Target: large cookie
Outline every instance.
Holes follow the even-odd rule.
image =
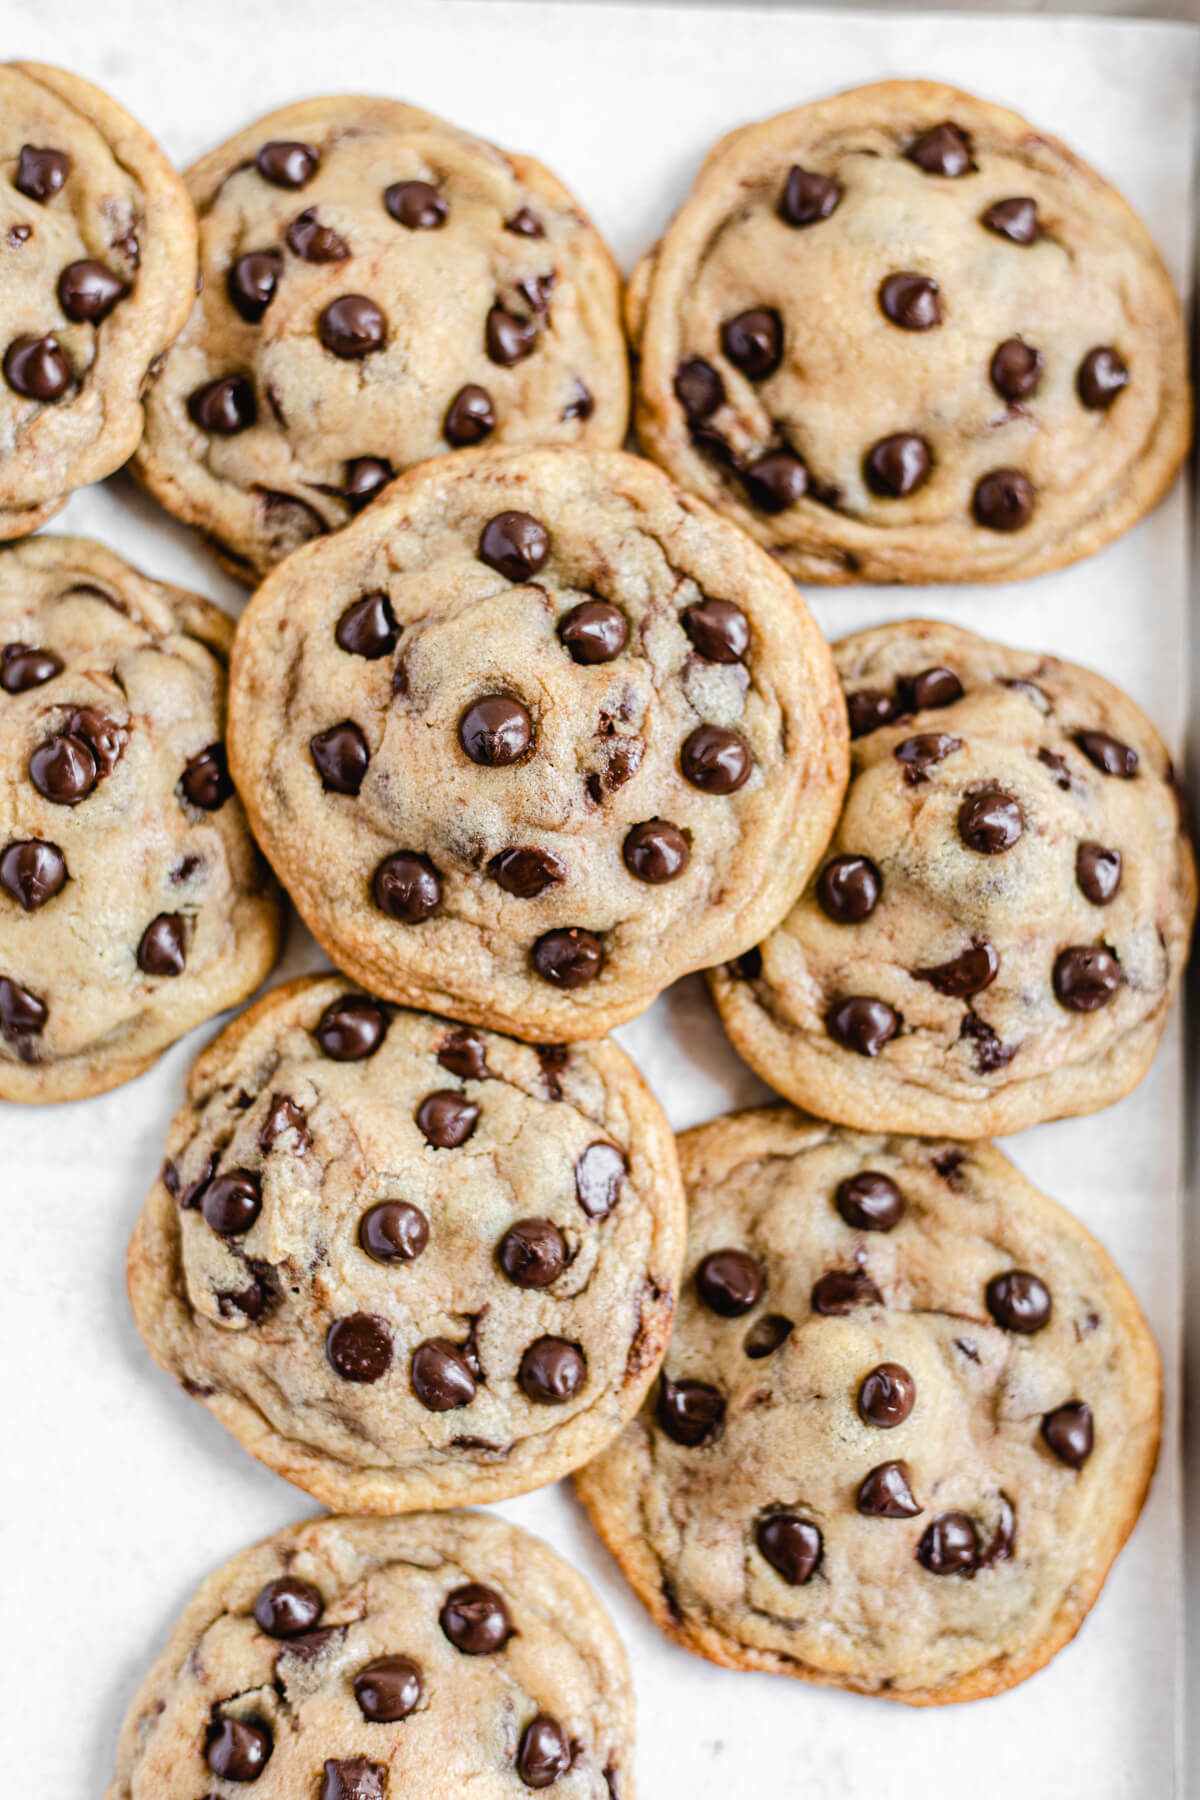
[[[1120,1098],[1140,1080],[1153,1058],[1186,959],[1196,896],[1195,868],[1170,759],[1155,729],[1132,701],[1104,679],[1075,665],[998,645],[949,625],[909,621],[845,638],[834,650],[852,721],[852,775],[841,820],[819,871],[781,926],[755,952],[711,977],[723,1022],[743,1056],[780,1092],[808,1110],[851,1126],[975,1137],[1014,1131],[1040,1120],[1094,1111]]]
[[[1114,190],[1067,149],[1014,114],[933,82],[885,82],[795,110],[728,135],[710,154],[683,209],[631,284],[631,325],[641,358],[636,422],[641,446],[686,486],[729,514],[804,581],[985,581],[1030,575],[1086,556],[1131,526],[1164,492],[1186,453],[1191,425],[1185,337],[1178,300],[1146,229]]]
[[[633,1698],[625,1654],[611,1624],[583,1579],[538,1540],[493,1516],[456,1514],[385,1520],[325,1517],[286,1529],[229,1561],[200,1586],[125,1718],[109,1800],[184,1800],[253,1790],[280,1800],[452,1800],[508,1800],[529,1790],[552,1790],[556,1800],[633,1800]]]
[[[186,177],[200,217],[202,288],[176,350],[162,365],[146,401],[146,435],[137,470],[164,507],[205,532],[233,574],[252,582],[295,546],[341,526],[395,475],[426,458],[488,439],[507,445],[562,442],[611,447],[622,442],[628,415],[627,356],[619,318],[619,279],[607,249],[566,189],[536,160],[506,153],[413,107],[384,99],[334,98],[301,102],[264,118],[197,163]]]
[[[239,626],[231,689],[230,755],[259,839],[310,927],[336,963],[375,993],[539,1041],[596,1036],[640,1011],[674,978],[748,948],[784,914],[827,841],[846,780],[846,718],[828,650],[787,576],[750,542],[647,464],[622,453],[468,451],[410,472],[350,530],[291,559],[256,593]]]
[[[602,1447],[636,1409],[664,1352],[674,1308],[685,1225],[673,1140],[662,1113],[625,1054],[609,1042],[545,1052],[371,1000],[334,975],[275,988],[201,1055],[168,1140],[168,1157],[129,1246],[129,1285],[136,1320],[154,1357],[259,1458],[330,1505],[391,1512],[503,1498],[552,1481]]]
[[[110,475],[132,455],[142,432],[141,393],[148,370],[186,320],[196,286],[196,224],[185,186],[149,135],[112,99],[75,75],[35,63],[0,64],[0,314],[4,322],[0,359],[0,539],[29,534],[60,507],[72,490]]]
[[[1034,1190],[992,1145],[850,1134],[780,1107],[724,1118],[679,1140],[689,1207],[688,1279],[657,1394],[614,1444],[575,1478],[595,1523],[659,1625],[687,1647],[730,1667],[775,1671],[919,1705],[971,1699],[1007,1689],[1040,1668],[1078,1630],[1137,1516],[1153,1469],[1159,1434],[1160,1382],[1156,1351],[1133,1296],[1099,1244],[1067,1213]]]
[[[149,580],[102,546],[79,538],[41,537],[0,552],[0,1099],[55,1102],[105,1090],[142,1073],[183,1032],[250,994],[275,961],[279,931],[278,892],[253,842],[227,772],[223,743],[227,659],[232,623],[205,599]]]

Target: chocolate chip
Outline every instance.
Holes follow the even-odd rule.
[[[761,1317],[748,1330],[743,1341],[743,1351],[749,1359],[760,1360],[774,1353],[787,1340],[794,1328],[793,1321],[782,1315],[772,1314]]]
[[[816,895],[823,912],[832,920],[840,924],[858,923],[871,914],[880,899],[882,888],[882,878],[876,865],[868,858],[856,855],[842,855],[829,862],[821,872],[816,885]]]
[[[449,215],[447,202],[435,186],[422,180],[407,180],[390,185],[385,191],[384,200],[387,210],[394,219],[409,230],[427,230],[439,228]]]
[[[686,869],[690,856],[690,846],[683,832],[672,823],[656,819],[636,825],[626,834],[622,848],[622,855],[626,868],[638,879],[649,884],[662,884],[678,878]]]
[[[277,1139],[289,1131],[295,1132],[295,1152],[301,1155],[311,1148],[312,1140],[305,1112],[293,1099],[285,1095],[274,1095],[259,1133],[259,1146],[264,1155],[268,1154]]]
[[[974,1060],[976,1072],[981,1074],[992,1073],[1008,1065],[1016,1055],[1019,1045],[1005,1045],[991,1026],[971,1012],[967,1012],[963,1018],[960,1030],[960,1041],[971,1041],[974,1047]]]
[[[325,1760],[319,1800],[387,1800],[388,1768],[361,1756],[349,1758]]]
[[[865,480],[870,489],[880,497],[904,497],[918,489],[928,478],[932,464],[930,447],[925,439],[915,433],[898,433],[880,440],[868,452],[864,465]]]
[[[793,164],[789,172],[780,195],[778,208],[779,216],[787,223],[795,227],[804,227],[827,219],[837,207],[841,198],[841,189],[837,179]]]
[[[550,539],[547,529],[538,519],[523,511],[505,511],[491,518],[485,526],[480,537],[478,555],[483,562],[514,582],[524,582],[542,569],[549,555]]]
[[[422,1697],[423,1685],[420,1667],[411,1659],[400,1654],[375,1658],[355,1674],[353,1685],[356,1699],[364,1718],[373,1722],[397,1722],[412,1713]]]
[[[157,916],[146,928],[139,943],[137,954],[138,967],[146,974],[157,977],[177,977],[184,972],[186,960],[186,938],[185,921],[181,915],[164,913]]]
[[[899,1222],[905,1210],[905,1200],[897,1184],[887,1176],[873,1171],[864,1171],[842,1181],[835,1191],[835,1207],[842,1218],[852,1229],[890,1232]]]
[[[521,702],[506,694],[497,693],[485,696],[468,707],[459,721],[458,735],[461,746],[473,762],[485,766],[507,766],[517,761],[528,751],[533,739],[533,725],[529,712]]]
[[[274,185],[293,189],[303,187],[314,175],[319,164],[319,154],[315,148],[303,142],[276,140],[263,144],[256,154],[255,165],[260,175]]]
[[[1039,231],[1037,201],[1029,197],[1013,197],[993,203],[982,215],[982,222],[986,228],[1018,245],[1027,245],[1036,241]]]
[[[574,1172],[576,1196],[583,1211],[592,1219],[604,1218],[614,1210],[620,1198],[622,1185],[628,1174],[628,1163],[622,1151],[614,1144],[598,1141],[589,1145],[576,1162]]]
[[[352,514],[356,514],[377,497],[395,476],[389,461],[376,457],[364,456],[347,461],[341,496]]]
[[[599,976],[604,960],[603,940],[595,934],[582,928],[573,927],[549,932],[538,939],[532,950],[532,962],[537,973],[550,984],[563,989],[573,989],[589,984]]]
[[[63,670],[63,662],[54,652],[18,643],[8,643],[0,653],[0,687],[10,694],[17,694],[45,684]]]
[[[656,1411],[659,1425],[672,1440],[687,1447],[697,1447],[709,1441],[719,1429],[725,1417],[725,1400],[718,1390],[710,1384],[693,1380],[673,1381],[665,1375],[661,1376]]]
[[[1008,851],[1020,840],[1025,828],[1025,817],[1020,804],[1012,794],[998,787],[987,787],[969,796],[963,801],[958,814],[958,830],[960,838],[966,847],[983,855],[996,855]]]
[[[559,624],[558,635],[574,661],[582,665],[604,664],[613,661],[625,647],[629,631],[628,621],[622,611],[606,602],[593,600],[583,602],[569,611]]]
[[[763,380],[778,368],[783,352],[783,327],[779,314],[772,309],[756,308],[742,313],[724,323],[721,328],[722,348],[727,358],[751,380]]]
[[[67,265],[60,275],[57,286],[59,303],[68,318],[76,322],[97,324],[103,321],[129,292],[128,285],[98,260],[82,259]]]
[[[61,891],[69,876],[63,853],[57,845],[39,840],[18,840],[9,844],[0,855],[0,886],[27,912],[36,911]]]
[[[882,690],[864,689],[846,696],[851,738],[857,738],[868,735],[894,721],[897,716],[896,700]]]
[[[1041,1432],[1046,1443],[1056,1457],[1070,1468],[1081,1469],[1092,1453],[1094,1442],[1094,1425],[1091,1407],[1084,1401],[1072,1400],[1046,1414],[1042,1419]]]
[[[1119,779],[1132,779],[1136,774],[1139,764],[1138,752],[1105,732],[1086,730],[1075,734],[1075,742],[1091,762],[1104,774]]]
[[[27,1039],[42,1032],[49,1016],[49,1010],[46,1003],[20,984],[7,977],[0,976],[0,1030],[5,1038],[16,1046],[20,1055]]]
[[[1014,532],[1024,527],[1034,514],[1035,492],[1032,484],[1022,472],[1012,469],[997,469],[983,476],[975,487],[973,498],[973,512],[977,523],[988,529],[1003,532]]]
[[[1078,845],[1076,856],[1076,881],[1080,890],[1091,904],[1101,906],[1109,904],[1115,896],[1120,886],[1123,864],[1120,852],[1090,841]],[[3,864],[0,864],[0,879],[3,879]]]
[[[856,1501],[857,1511],[864,1516],[894,1519],[918,1516],[924,1509],[916,1502],[911,1489],[911,1474],[906,1462],[899,1460],[881,1463],[871,1470],[859,1486]]]
[[[1006,338],[993,355],[988,373],[992,386],[1004,400],[1027,400],[1031,394],[1036,394],[1040,386],[1046,358],[1030,344],[1022,343],[1021,338]]]
[[[821,1316],[843,1316],[861,1306],[881,1305],[883,1301],[877,1286],[864,1269],[857,1268],[852,1270],[829,1270],[816,1281],[811,1292],[811,1305],[814,1312]]]
[[[273,299],[282,273],[283,259],[279,250],[270,249],[245,253],[234,262],[229,271],[227,289],[231,303],[243,319],[250,323],[259,323]]]
[[[333,1060],[342,1062],[362,1060],[374,1054],[383,1042],[388,1028],[388,1018],[381,1004],[367,998],[352,995],[332,1002],[322,1013],[315,1032],[321,1051]]]
[[[374,1383],[383,1377],[391,1366],[393,1355],[391,1332],[385,1320],[374,1314],[358,1312],[333,1321],[326,1335],[325,1352],[329,1364],[342,1379],[360,1384]]]
[[[68,155],[58,150],[24,145],[19,152],[14,185],[20,193],[40,204],[44,204],[62,189],[71,168],[71,161]]]
[[[401,851],[388,856],[376,869],[372,882],[372,891],[376,906],[388,917],[404,923],[418,923],[430,917],[440,904],[442,893],[441,879],[427,857],[413,852]]]
[[[956,179],[974,169],[969,136],[956,125],[947,121],[936,125],[919,136],[906,152],[906,157],[926,173]]]
[[[491,859],[487,866],[489,875],[508,893],[522,899],[534,898],[551,886],[562,882],[566,875],[565,866],[550,852],[532,845],[507,849]]]
[[[703,358],[689,358],[679,365],[674,379],[674,392],[691,423],[701,423],[711,417],[725,401],[726,395],[724,383],[719,371]]]
[[[324,1608],[321,1594],[312,1583],[293,1576],[283,1576],[267,1583],[259,1592],[253,1604],[254,1618],[263,1632],[275,1639],[292,1639],[311,1631],[317,1624]]]
[[[261,1187],[259,1177],[250,1170],[238,1168],[216,1177],[204,1189],[200,1204],[205,1223],[217,1234],[227,1237],[242,1235],[254,1225],[261,1212]]]
[[[791,451],[781,450],[768,453],[747,465],[743,471],[743,478],[750,501],[762,511],[772,514],[783,511],[800,500],[808,488],[808,472],[803,460]]]
[[[101,776],[92,748],[80,737],[65,733],[47,739],[32,752],[28,767],[32,784],[42,796],[56,805],[75,806],[92,792]]]
[[[902,1023],[900,1015],[883,1000],[867,996],[852,996],[837,1002],[825,1014],[825,1026],[830,1037],[844,1049],[868,1057],[876,1057],[898,1032]]]
[[[437,1063],[448,1071],[464,1079],[484,1080],[489,1075],[484,1044],[478,1034],[466,1028],[457,1028],[443,1040],[437,1052]]]
[[[994,1277],[986,1284],[985,1297],[988,1311],[997,1324],[1004,1329],[1024,1335],[1036,1333],[1048,1324],[1052,1309],[1051,1295],[1044,1282],[1037,1275],[1015,1268]]]
[[[205,1760],[210,1769],[217,1775],[231,1781],[248,1783],[258,1780],[272,1755],[273,1743],[271,1732],[265,1724],[217,1716],[209,1726],[206,1735]]]
[[[511,367],[531,354],[536,347],[539,323],[536,318],[525,319],[516,317],[496,302],[488,312],[485,331],[486,354],[491,362],[503,367]]]
[[[755,1535],[757,1547],[764,1558],[784,1581],[793,1586],[802,1585],[812,1578],[821,1561],[823,1544],[821,1532],[815,1524],[792,1513],[778,1512],[767,1515],[758,1522]]]
[[[953,959],[942,964],[912,971],[917,978],[929,983],[937,992],[951,998],[967,999],[983,991],[994,981],[999,970],[1000,960],[994,948],[986,941],[978,941]]]
[[[128,730],[106,714],[90,707],[80,707],[73,710],[65,721],[63,732],[85,742],[95,761],[99,778],[108,776],[116,766],[124,750],[128,737]]]
[[[686,608],[681,618],[684,631],[698,654],[709,661],[721,664],[735,664],[744,657],[749,646],[749,626],[745,615],[740,608],[728,601],[706,598]]]
[[[215,743],[198,752],[190,758],[185,767],[180,784],[188,801],[200,810],[209,811],[219,810],[235,791],[228,772],[226,755],[223,744]]]
[[[511,233],[532,238],[541,238],[545,236],[543,222],[527,207],[523,206],[505,222],[505,229]]]
[[[410,1374],[412,1388],[418,1400],[428,1411],[441,1412],[457,1409],[470,1403],[474,1399],[477,1389],[476,1375],[470,1360],[461,1347],[442,1337],[422,1342],[413,1353]]]
[[[367,1210],[360,1221],[358,1239],[360,1246],[373,1260],[385,1264],[412,1261],[421,1255],[429,1241],[429,1224],[426,1215],[416,1206],[404,1201],[395,1200],[378,1203]]]
[[[24,334],[13,340],[6,351],[3,362],[4,377],[10,388],[23,397],[45,401],[52,401],[60,398],[70,385],[72,375],[70,363],[54,334]]]
[[[752,1309],[761,1299],[765,1286],[764,1272],[759,1261],[747,1252],[735,1247],[711,1252],[703,1258],[696,1271],[695,1281],[699,1298],[710,1310],[723,1317],[730,1318],[741,1316]]]
[[[468,1099],[457,1090],[446,1089],[433,1092],[423,1099],[416,1110],[415,1117],[418,1128],[431,1146],[446,1149],[459,1147],[471,1137],[477,1125],[481,1109],[478,1103]]]
[[[438,1619],[443,1633],[455,1648],[468,1655],[492,1654],[502,1649],[514,1632],[507,1606],[499,1593],[483,1584],[470,1583],[451,1591],[441,1609]]]
[[[1037,753],[1039,762],[1050,770],[1056,786],[1065,791],[1071,791],[1074,784],[1070,770],[1065,758],[1043,746]]]
[[[257,417],[257,403],[254,389],[250,381],[242,375],[232,374],[210,381],[192,392],[187,401],[188,414],[199,428],[211,434],[228,436],[236,434],[254,425]]]
[[[486,438],[495,428],[496,419],[491,397],[485,388],[477,384],[466,384],[455,395],[448,408],[443,425],[443,433],[448,443],[457,448],[477,444]]]
[[[506,1231],[497,1248],[497,1260],[502,1271],[509,1281],[521,1288],[541,1289],[551,1285],[562,1272],[566,1264],[566,1245],[561,1231],[547,1218],[531,1218],[517,1222]]]
[[[944,318],[939,283],[933,278],[909,272],[899,272],[886,278],[879,288],[879,303],[886,317],[904,330],[922,332],[939,326]]]
[[[310,755],[325,790],[352,796],[359,793],[370,759],[370,753],[362,730],[353,721],[345,720],[314,735],[310,740]]]
[[[903,766],[905,781],[915,786],[927,779],[928,770],[949,755],[963,748],[963,740],[945,733],[923,733],[903,740],[893,751],[894,758]]]
[[[585,787],[591,803],[599,805],[637,773],[643,759],[644,747],[641,739],[636,737],[618,737],[600,743],[597,752],[601,765],[586,776]],[[605,715],[602,715],[602,729],[605,722]]]
[[[951,670],[937,665],[903,681],[902,688],[907,710],[918,711],[941,708],[954,703],[964,695],[961,680]]]
[[[523,1355],[518,1374],[518,1383],[527,1398],[536,1404],[561,1405],[570,1401],[580,1392],[586,1380],[587,1368],[586,1358],[578,1345],[558,1337],[545,1336],[530,1344]]]
[[[719,726],[704,725],[695,729],[683,743],[680,758],[681,771],[687,781],[704,792],[716,795],[727,795],[739,789],[749,777],[754,762],[747,741],[739,733]]]
[[[366,594],[346,608],[340,616],[335,631],[335,640],[342,651],[376,661],[393,651],[400,635],[400,629],[395,620],[387,592],[376,591]]]
[[[1056,996],[1063,1008],[1076,1012],[1091,1013],[1109,1003],[1123,982],[1122,970],[1117,956],[1104,946],[1073,946],[1059,953],[1054,966],[1053,983]]]
[[[1081,363],[1077,376],[1077,391],[1082,404],[1090,410],[1106,410],[1130,380],[1128,368],[1116,350],[1109,347],[1097,347],[1090,351]]]
[[[341,359],[357,359],[378,352],[386,343],[387,327],[385,316],[375,301],[364,295],[342,295],[324,308],[318,320],[318,334],[325,349]]]
[[[909,1371],[899,1364],[884,1363],[871,1370],[860,1385],[857,1402],[859,1414],[865,1424],[880,1429],[892,1429],[904,1423],[910,1415],[916,1400],[916,1385]]]
[[[517,1772],[524,1784],[531,1789],[537,1790],[553,1786],[571,1767],[572,1753],[562,1726],[556,1719],[546,1713],[539,1713],[526,1727],[520,1740],[516,1762]]]
[[[971,1575],[977,1567],[979,1547],[975,1526],[969,1516],[960,1511],[949,1511],[936,1518],[927,1528],[918,1545],[917,1558],[924,1568],[934,1575]]]

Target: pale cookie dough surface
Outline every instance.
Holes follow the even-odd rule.
[[[984,581],[1028,576],[1086,556],[1128,528],[1161,497],[1188,449],[1191,408],[1179,301],[1145,228],[1115,191],[1063,146],[1012,114],[944,85],[892,81],[852,91],[734,132],[713,149],[673,225],[633,278],[629,313],[641,359],[636,424],[642,447],[690,489],[728,513],[802,581]]]
[[[1153,1469],[1159,1433],[1160,1382],[1156,1351],[1133,1296],[1101,1247],[1069,1214],[1042,1196],[990,1145],[849,1134],[781,1107],[729,1117],[689,1132],[679,1142],[689,1205],[689,1240],[679,1314],[657,1394],[614,1445],[575,1478],[595,1523],[659,1625],[687,1647],[730,1667],[769,1670],[921,1705],[999,1693],[1033,1673],[1077,1631],[1138,1514]]]
[[[134,1314],[153,1356],[258,1457],[327,1504],[394,1512],[503,1498],[552,1481],[602,1447],[638,1407],[665,1348],[675,1304],[685,1225],[673,1140],[661,1112],[626,1055],[609,1042],[547,1052],[370,1000],[334,975],[291,983],[267,995],[202,1054],[167,1142],[168,1157],[130,1244],[129,1277]]]
[[[30,533],[61,506],[70,491],[108,476],[129,458],[142,434],[141,392],[148,370],[184,323],[193,299],[196,275],[196,229],[193,209],[182,181],[147,133],[112,99],[73,74],[29,62],[0,65],[0,309],[4,324],[0,358],[0,539]]]
[[[828,650],[789,579],[749,542],[648,464],[623,454],[547,450],[465,453],[414,470],[345,534],[296,555],[256,593],[239,627],[231,693],[231,756],[259,838],[309,926],[336,963],[375,993],[541,1041],[596,1036],[640,1011],[676,977],[749,947],[786,912],[832,830],[846,775],[846,718]]]
[[[1015,1131],[1040,1120],[1095,1111],[1122,1097],[1149,1068],[1186,960],[1196,897],[1195,868],[1169,757],[1154,728],[1131,700],[1098,675],[1055,658],[1009,649],[948,625],[912,621],[847,637],[834,650],[852,721],[852,775],[841,820],[815,877],[783,923],[751,956],[712,973],[723,1021],[739,1050],[771,1085],[801,1106],[850,1126],[974,1136]]]
[[[252,583],[297,544],[339,528],[391,478],[417,462],[468,444],[562,442],[611,447],[623,441],[628,415],[627,355],[620,323],[619,277],[606,247],[566,189],[536,160],[508,154],[422,111],[393,101],[350,97],[306,101],[267,116],[196,164],[186,177],[200,218],[202,288],[190,319],[148,394],[139,474],[166,509],[203,530],[233,573]]]
[[[197,1590],[130,1708],[106,1800],[186,1800],[252,1792],[263,1800],[461,1800],[508,1800],[544,1788],[560,1800],[633,1800],[634,1702],[625,1654],[612,1626],[585,1582],[541,1542],[498,1518],[468,1513],[385,1520],[325,1516],[284,1530],[230,1560]]]
[[[194,595],[150,580],[102,546],[82,538],[42,537],[0,552],[0,1098],[19,1101],[58,1101],[102,1091],[136,1076],[189,1028],[248,996],[270,969],[279,943],[279,904],[276,886],[253,842],[227,773],[223,747],[226,677],[233,625],[216,607]]]

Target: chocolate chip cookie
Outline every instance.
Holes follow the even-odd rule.
[[[231,621],[208,601],[148,579],[99,544],[67,537],[40,537],[0,553],[0,1099],[30,1102],[68,1100],[111,1088],[139,1074],[185,1031],[250,994],[276,957],[279,929],[278,892],[252,840],[229,777],[222,740]]]
[[[783,915],[828,839],[845,783],[846,718],[828,650],[788,578],[755,546],[647,464],[622,453],[467,451],[412,471],[348,531],[293,558],[258,590],[239,626],[231,693],[231,758],[258,836],[310,927],[334,961],[375,993],[535,1040],[593,1037],[641,1011],[675,977],[746,949]]]
[[[1185,456],[1191,427],[1185,337],[1178,300],[1146,229],[1116,192],[1066,148],[1013,114],[946,86],[896,81],[858,89],[734,132],[712,150],[683,209],[631,284],[631,329],[642,356],[636,423],[642,447],[686,486],[729,514],[805,581],[985,581],[1026,576],[1080,559],[1127,529],[1160,498]]]
[[[688,1648],[730,1667],[773,1671],[921,1705],[971,1699],[1008,1689],[1041,1667],[1079,1628],[1137,1517],[1153,1470],[1159,1434],[1160,1382],[1156,1350],[1133,1296],[1097,1241],[1064,1210],[1040,1195],[993,1146],[849,1133],[780,1107],[719,1119],[679,1140],[689,1207],[689,1240],[679,1314],[657,1392],[614,1444],[575,1478],[596,1525],[659,1626]]]
[[[186,177],[200,217],[202,289],[174,353],[165,360],[146,399],[146,438],[136,467],[165,508],[204,531],[232,573],[251,583],[298,544],[341,527],[396,475],[426,458],[478,443],[565,442],[609,447],[622,442],[628,415],[627,361],[619,314],[619,278],[608,251],[572,197],[542,164],[495,148],[413,107],[382,99],[336,98],[300,102],[261,120],[197,163]]]
[[[625,1655],[611,1624],[583,1579],[537,1539],[493,1516],[464,1513],[385,1520],[325,1517],[286,1529],[229,1561],[200,1586],[125,1718],[109,1800],[192,1800],[199,1792],[237,1792],[260,1779],[272,1795],[318,1800],[461,1800],[504,1800],[525,1790],[551,1789],[564,1800],[633,1800],[634,1699]]]
[[[380,1003],[331,975],[273,989],[200,1056],[189,1081],[189,1102],[170,1128],[167,1159],[130,1243],[129,1278],[134,1315],[154,1358],[261,1460],[327,1503],[383,1512],[500,1499],[552,1481],[602,1447],[637,1408],[665,1349],[674,1307],[685,1227],[673,1139],[660,1110],[624,1052],[607,1043],[544,1050]]]
[[[978,1137],[1104,1107],[1136,1086],[1151,1062],[1186,959],[1196,896],[1195,869],[1170,758],[1152,725],[1128,697],[1094,673],[1052,657],[1011,650],[949,625],[910,621],[850,636],[834,648],[852,725],[852,775],[841,820],[815,877],[781,926],[752,954],[713,973],[713,986],[724,1023],[740,1052],[777,1090],[808,1110],[851,1126]]]
[[[0,315],[4,319],[0,357],[0,539],[29,534],[59,509],[72,490],[110,475],[132,455],[142,432],[141,390],[149,368],[187,319],[196,280],[196,228],[193,208],[183,183],[148,134],[111,98],[75,75],[31,62],[0,65]]]

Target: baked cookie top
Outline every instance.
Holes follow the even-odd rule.
[[[1136,1085],[1150,1064],[1186,959],[1196,896],[1195,868],[1170,759],[1153,726],[1129,698],[1099,676],[1070,663],[1001,646],[949,625],[915,621],[846,637],[834,650],[852,721],[852,775],[842,815],[821,867],[782,925],[752,955],[713,973],[713,986],[724,1023],[742,1054],[779,1092],[812,1111],[856,1127],[981,1136],[1104,1107]]]
[[[387,1800],[418,1793],[426,1800],[507,1800],[529,1789],[550,1789],[562,1800],[633,1800],[634,1705],[626,1659],[614,1629],[583,1579],[537,1539],[493,1516],[465,1514],[379,1519],[324,1517],[285,1530],[233,1558],[206,1581],[189,1603],[126,1717],[107,1800],[191,1800],[200,1792],[241,1793],[250,1782],[282,1800]]]
[[[60,507],[70,490],[108,476],[128,459],[142,434],[141,390],[148,369],[188,317],[196,280],[196,229],[193,209],[183,183],[149,135],[112,99],[75,75],[37,63],[0,64],[0,310],[5,322],[0,362],[0,539],[29,533]]]
[[[779,1107],[720,1119],[679,1140],[689,1208],[689,1240],[677,1323],[654,1398],[612,1446],[575,1478],[595,1523],[659,1625],[687,1647],[728,1666],[770,1670],[918,1704],[970,1699],[1004,1690],[1030,1675],[1075,1634],[1137,1516],[1153,1469],[1159,1432],[1160,1381],[1156,1351],[1133,1296],[1101,1247],[1070,1215],[1037,1192],[993,1146],[849,1133]]]
[[[752,543],[645,463],[622,453],[470,451],[414,469],[349,530],[292,558],[257,591],[239,625],[231,690],[230,755],[259,839],[308,924],[334,961],[375,993],[538,1040],[596,1036],[640,1011],[675,977],[746,949],[783,915],[829,837],[845,783],[846,718],[828,650],[790,580]]]
[[[207,600],[148,579],[102,546],[80,538],[41,537],[0,552],[0,1098],[19,1101],[61,1101],[108,1089],[140,1073],[185,1031],[251,993],[275,961],[279,929],[278,897],[229,780],[223,746],[226,673],[232,623]]]
[[[146,435],[137,470],[164,507],[205,532],[232,572],[251,583],[296,545],[342,526],[395,475],[428,457],[479,442],[620,444],[628,418],[627,356],[620,323],[619,278],[607,249],[570,194],[542,164],[498,149],[420,110],[389,100],[346,97],[304,101],[264,118],[197,163],[186,176],[200,219],[202,289],[178,344],[146,397]]]
[[[1086,556],[1128,528],[1159,499],[1186,453],[1191,428],[1185,338],[1178,298],[1139,218],[1090,167],[1019,117],[947,86],[898,81],[857,89],[732,133],[710,153],[682,210],[631,284],[631,328],[641,356],[636,422],[641,446],[685,485],[730,515],[804,581],[978,581],[1028,576]]]
[[[153,1356],[257,1456],[326,1503],[387,1512],[499,1499],[552,1481],[602,1447],[636,1409],[664,1352],[675,1302],[685,1225],[673,1140],[661,1111],[626,1055],[609,1042],[544,1051],[375,1001],[333,975],[278,987],[228,1028],[200,1057],[189,1080],[189,1101],[169,1131],[167,1160],[130,1243],[129,1278],[134,1314]]]

